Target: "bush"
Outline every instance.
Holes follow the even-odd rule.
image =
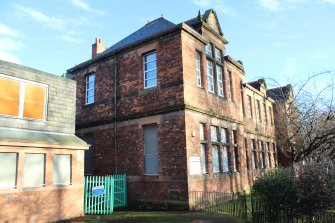
[[[252,196],[256,197],[263,200],[268,206],[275,210],[284,209],[294,209],[293,204],[295,204],[299,196],[299,191],[297,178],[294,175],[291,170],[287,169],[278,169],[268,172],[264,175],[256,179],[252,189]]]
[[[298,176],[299,187],[301,195],[299,201],[299,206],[300,211],[304,214],[312,213],[322,211],[327,209],[334,205],[335,197],[335,173],[333,167],[327,164],[318,164],[314,163],[301,166],[301,170],[299,171]]]
[[[252,197],[259,199],[272,211],[284,210],[295,215],[312,215],[313,213],[327,210],[335,204],[335,172],[333,167],[326,164],[318,164],[314,163],[300,166],[296,172],[291,169],[277,169],[267,173],[263,176],[256,179],[252,189]]]

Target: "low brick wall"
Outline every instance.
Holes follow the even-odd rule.
[[[0,215],[1,217],[0,222],[6,222],[10,223],[19,222],[52,222],[63,219],[67,219],[83,215],[83,186],[79,185],[71,185],[63,188],[49,187],[19,191],[11,190],[6,193],[0,193]]]
[[[25,222],[33,223],[42,222],[53,222],[59,220],[67,219],[83,215],[84,193],[84,151],[80,150],[52,148],[19,147],[11,146],[0,146],[0,152],[14,152],[18,154],[17,165],[17,187],[10,189],[0,189],[0,223]],[[40,153],[45,154],[45,165],[44,186],[36,188],[26,188],[23,186],[24,170],[24,158],[26,153]],[[53,180],[54,169],[53,160],[55,154],[67,154],[71,155],[71,185],[54,185]]]

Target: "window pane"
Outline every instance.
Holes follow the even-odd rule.
[[[94,89],[94,82],[91,82],[87,83],[87,90],[90,89]]]
[[[157,174],[158,172],[158,138],[157,127],[158,126],[154,125],[143,126],[144,130],[144,135],[145,165],[145,174]]]
[[[211,126],[211,141],[213,142],[217,142],[218,141],[217,132],[217,127],[215,126]]]
[[[223,147],[223,149],[221,151],[221,156],[222,168],[223,172],[227,172],[229,171],[228,160],[228,156],[227,147]]]
[[[201,60],[200,62],[201,58],[200,53],[196,52],[196,68],[197,82],[197,86],[200,86],[201,88]]]
[[[93,74],[91,74],[87,76],[86,81],[86,104],[89,104],[94,103],[94,99],[95,85],[95,75]]]
[[[236,167],[237,166],[236,163],[236,154],[235,147],[232,151],[232,155],[233,159],[232,160],[233,166],[233,170],[236,171],[237,170]]]
[[[251,154],[252,155],[251,159],[252,157],[252,169],[255,169],[256,168],[255,161],[255,153],[253,150]]]
[[[216,146],[212,146],[212,158],[213,168],[213,172],[216,173],[220,171],[219,168],[219,161],[218,150]]]
[[[158,174],[158,158],[157,154],[146,154],[145,157],[145,174]]]
[[[202,123],[200,123],[200,140],[205,140],[204,133],[204,124]]]
[[[87,79],[87,82],[94,82],[95,80],[95,75],[89,75]]]
[[[90,89],[92,90],[88,90],[87,93],[87,97],[91,97],[94,96],[94,89]]]
[[[153,62],[149,62],[145,64],[145,70],[148,71],[146,70],[156,69],[156,61],[151,61]]]
[[[43,154],[25,154],[24,165],[24,176],[23,183],[24,187],[42,187],[44,184],[44,180],[45,160],[45,155]]]
[[[94,96],[89,97],[87,98],[87,102],[85,103],[89,104],[94,102]]]
[[[0,153],[0,189],[3,188],[14,188],[16,185],[17,164],[17,153]]]
[[[221,62],[222,62],[221,57],[221,50],[220,50],[216,48],[215,49],[215,55],[216,61]]]
[[[146,81],[145,82],[145,87],[152,87],[157,85],[157,83],[156,79],[151,79]]]
[[[218,93],[219,96],[223,96],[223,88],[222,73],[222,67],[218,66],[216,66],[217,75],[217,79]]]
[[[208,44],[205,46],[206,50],[206,54],[210,56],[212,56],[212,48],[211,44]]]
[[[26,83],[25,86],[24,108],[24,111],[23,116],[29,118],[40,119],[44,119],[45,111],[45,101],[46,87],[37,85],[30,84]]]
[[[263,153],[259,153],[259,159],[260,157],[259,162],[260,168],[264,168],[263,163]]]
[[[69,185],[71,182],[71,155],[54,155],[54,160],[53,179],[53,183],[56,184]]]
[[[20,82],[18,81],[0,77],[0,114],[18,116],[19,114],[19,104],[20,86]]]
[[[157,76],[157,70],[151,70],[153,71],[149,71],[145,73],[145,78],[146,80],[154,78],[158,77]]]
[[[207,172],[206,165],[206,146],[205,144],[201,144],[201,159],[202,173],[206,173]]]
[[[212,62],[207,60],[207,68],[208,84],[208,91],[213,92],[214,92],[213,76],[213,67]]]
[[[145,55],[145,62],[149,62],[155,60],[156,60],[156,52],[153,53]]]
[[[223,143],[227,143],[227,130],[223,128],[221,128],[221,142]]]

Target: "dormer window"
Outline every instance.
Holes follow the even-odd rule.
[[[205,46],[206,52],[207,55],[212,57],[212,47],[210,43],[209,43]]]

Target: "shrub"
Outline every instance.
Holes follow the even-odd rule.
[[[295,204],[299,196],[299,192],[297,179],[294,175],[292,171],[288,169],[277,169],[270,172],[268,172],[264,175],[256,179],[252,189],[252,196],[256,197],[263,200],[271,209],[276,210],[290,209],[293,210],[294,208],[293,204]]]
[[[326,164],[319,164],[313,163],[300,166],[295,173],[292,169],[277,169],[267,173],[263,176],[256,179],[252,189],[252,196],[257,199],[263,202],[263,208],[265,207],[272,211],[284,211],[296,215],[313,215],[313,213],[327,210],[335,204],[335,172],[333,167]]]
[[[334,205],[335,197],[335,173],[333,167],[327,164],[320,164],[312,163],[301,166],[298,176],[299,187],[301,194],[299,201],[299,208],[302,213],[305,214],[323,211]]]

